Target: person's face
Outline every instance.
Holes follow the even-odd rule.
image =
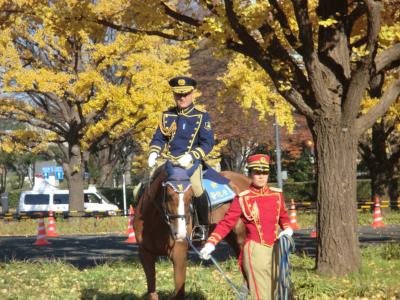
[[[263,171],[251,169],[250,177],[254,186],[261,188],[266,186],[268,180],[269,172],[267,171]]]
[[[190,92],[185,94],[182,94],[174,93],[174,98],[177,106],[182,109],[189,107],[192,104],[193,100],[193,91]]]

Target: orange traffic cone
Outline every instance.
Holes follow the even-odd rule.
[[[317,237],[317,233],[316,229],[313,229],[310,234],[310,237],[316,238]]]
[[[130,206],[130,211],[128,225],[128,236],[127,240],[123,241],[126,243],[130,243],[133,244],[137,243],[133,226],[134,218],[134,210],[132,206]]]
[[[383,222],[382,221],[382,216],[380,206],[379,196],[375,196],[375,201],[373,215],[373,223],[371,226],[374,228],[380,227],[384,227],[385,226]]]
[[[53,215],[53,211],[50,210],[49,212],[49,216],[48,220],[49,222],[48,224],[47,237],[56,237],[60,236],[55,232],[55,220]]]
[[[44,220],[43,218],[40,218],[38,222],[38,232],[37,239],[35,243],[32,245],[43,246],[51,244],[47,241],[46,233],[46,230]]]
[[[133,224],[134,210],[131,204],[129,210],[129,214],[128,227],[126,233],[129,234],[133,228]]]
[[[300,228],[297,222],[297,217],[295,203],[293,199],[291,199],[290,213],[289,217],[290,221],[290,225],[293,230],[297,230],[300,229]]]

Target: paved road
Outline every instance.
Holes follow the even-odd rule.
[[[99,235],[95,236],[91,235],[79,236],[63,236],[56,238],[50,238],[51,245],[47,246],[32,246],[37,237],[0,237],[0,262],[6,262],[12,260],[41,261],[52,259],[58,259],[70,263],[79,268],[85,268],[101,264],[107,261],[131,259],[137,259],[137,245],[123,243],[127,236],[115,235]],[[382,229],[373,229],[370,227],[363,227],[360,232],[360,241],[363,246],[371,244],[384,243],[400,243],[400,226],[388,226]],[[310,237],[311,229],[305,229],[296,231],[294,238],[296,245],[296,252],[300,253],[303,252],[311,256],[315,255],[316,239]],[[217,247],[216,256],[219,260],[225,260],[231,253],[225,243],[221,246]],[[198,261],[197,255],[191,250],[189,256],[192,261]]]

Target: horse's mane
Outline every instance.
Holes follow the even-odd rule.
[[[162,165],[158,167],[154,172],[151,177],[150,183],[151,183],[157,180],[163,180],[167,177],[167,175],[165,171],[165,165]],[[161,174],[163,173],[164,171],[164,175],[159,179],[160,175]]]

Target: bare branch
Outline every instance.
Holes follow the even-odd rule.
[[[238,36],[243,43],[247,49],[247,55],[251,55],[255,59],[260,59],[261,55],[260,45],[257,42],[248,32],[246,28],[239,22],[239,18],[236,14],[233,9],[233,4],[231,0],[224,0],[225,4],[225,8],[227,16],[232,28]]]
[[[200,21],[185,15],[179,13],[173,10],[166,4],[162,1],[160,3],[163,7],[166,14],[174,19],[184,23],[193,26],[198,27],[202,24],[201,23]]]
[[[376,121],[379,118],[388,110],[389,106],[397,100],[400,94],[400,79],[398,79],[389,86],[384,94],[382,95],[381,100],[364,115],[363,115],[356,120],[356,127],[359,135],[360,135],[373,125]]]
[[[366,49],[367,51],[367,56],[365,59],[365,64],[369,64],[372,61],[376,54],[378,38],[381,24],[380,23],[381,19],[380,15],[382,7],[382,5],[380,2],[372,0],[364,0],[367,7],[368,24],[367,45]]]
[[[227,39],[226,42],[226,47],[230,50],[240,53],[246,56],[248,56],[247,49],[244,45],[236,42],[231,39]]]
[[[274,16],[278,21],[283,30],[286,39],[293,48],[300,52],[302,50],[296,49],[300,47],[298,47],[298,40],[296,36],[293,33],[289,25],[288,21],[284,12],[277,0],[269,0],[274,9],[273,10],[273,14]]]
[[[376,69],[376,73],[380,73],[381,71],[385,71],[393,68],[399,66],[400,62],[400,43],[398,43],[393,46],[385,50],[378,54],[377,55],[375,59]]]
[[[110,101],[105,101],[100,109],[100,110],[93,111],[88,114],[87,115],[85,120],[87,124],[91,124],[94,123],[95,119],[96,119],[104,114],[108,106],[109,102]]]
[[[295,107],[299,112],[308,118],[312,120],[316,119],[315,118],[313,111],[310,107],[305,101],[302,95],[296,90],[292,88],[288,91],[280,93],[288,100],[288,101],[291,105]]]
[[[45,120],[38,119],[37,116],[38,110],[30,110],[26,108],[26,104],[22,101],[14,100],[16,105],[12,105],[14,111],[10,112],[4,111],[0,111],[1,115],[16,119],[23,123],[25,123],[50,131],[54,132],[62,136],[66,131],[65,127],[64,129],[61,124],[55,120],[51,120],[47,114]]]
[[[301,44],[302,42],[301,49],[298,51],[305,57],[305,61],[309,57],[311,57],[315,50],[314,51],[313,33],[312,24],[309,18],[308,11],[308,0],[292,0],[297,21],[299,29],[300,38]]]
[[[104,25],[122,32],[127,32],[135,34],[142,34],[158,36],[164,38],[172,40],[183,41],[189,40],[194,38],[194,36],[183,37],[181,36],[177,36],[165,33],[161,31],[149,30],[141,30],[134,28],[122,25],[119,25],[103,19],[102,19],[95,20],[96,23]]]
[[[346,123],[355,118],[359,111],[361,100],[370,80],[372,74],[375,73],[375,65],[373,64],[377,51],[377,45],[380,26],[380,21],[381,3],[371,0],[364,0],[367,8],[368,22],[368,30],[367,39],[366,54],[361,63],[353,75],[350,81],[343,106],[344,115],[343,120]]]

